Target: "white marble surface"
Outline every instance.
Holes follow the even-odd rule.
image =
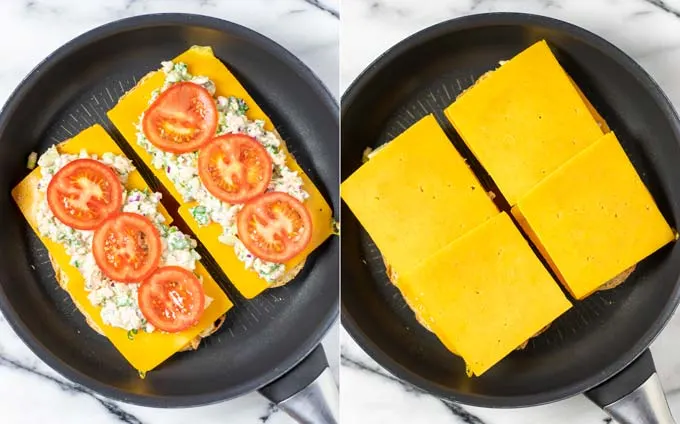
[[[680,110],[680,0],[558,0],[433,0],[423,1],[401,0],[341,0],[341,87],[343,91],[373,59],[410,34],[441,21],[469,14],[497,11],[525,12],[550,16],[577,24],[609,40],[635,59],[648,71]],[[341,340],[341,411],[343,424],[404,423],[450,424],[459,423],[475,424],[488,423],[593,424],[609,422],[605,414],[581,396],[551,405],[517,410],[493,410],[468,407],[448,406],[439,400],[402,385],[370,359],[342,329]],[[655,361],[675,416],[680,417],[680,318],[677,314],[652,346]]]
[[[268,36],[295,54],[313,70],[337,97],[339,89],[338,64],[338,0],[115,0],[93,1],[69,0],[2,0],[0,4],[0,50],[4,55],[0,65],[0,105],[4,101],[21,79],[44,57],[67,41],[92,28],[120,18],[147,13],[172,12],[200,13],[236,22]],[[0,314],[0,424],[32,424],[40,422],[59,424],[110,424],[117,423],[138,424],[223,423],[242,424],[259,423],[280,424],[293,422],[256,393],[232,401],[195,409],[162,410],[126,405],[104,399],[65,380],[39,360],[19,339]],[[337,326],[325,337],[324,344],[337,380],[338,370],[338,331]]]

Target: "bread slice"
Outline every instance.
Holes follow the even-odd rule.
[[[203,280],[203,285],[206,295],[214,299],[206,308],[197,325],[177,333],[166,333],[155,331],[151,333],[141,332],[131,340],[126,330],[105,324],[100,313],[100,308],[90,303],[84,278],[77,268],[70,264],[70,257],[63,245],[41,235],[39,231],[36,212],[40,202],[44,200],[44,194],[38,190],[38,184],[42,176],[42,170],[37,166],[12,191],[12,196],[28,223],[48,250],[57,281],[60,287],[67,290],[78,310],[82,313],[90,327],[99,334],[103,334],[141,375],[153,369],[178,351],[183,350],[195,349],[201,340],[216,331],[223,322],[225,313],[234,306],[201,262],[197,261],[195,271]],[[96,125],[87,129],[70,139],[58,145],[59,153],[77,154],[84,149],[90,154],[102,155],[108,152],[118,155],[124,154],[101,126]],[[128,174],[126,189],[150,189],[137,170]],[[159,203],[159,210],[165,217],[168,224],[173,220]]]
[[[107,115],[129,145],[164,187],[180,205],[178,212],[198,239],[210,253],[215,261],[239,292],[246,298],[253,298],[266,289],[283,285],[291,281],[300,271],[308,255],[333,234],[333,212],[324,197],[288,150],[284,143],[282,147],[287,156],[285,164],[302,178],[304,189],[310,195],[304,203],[310,213],[312,220],[312,238],[306,249],[286,263],[286,271],[282,277],[271,283],[267,281],[251,269],[246,269],[243,263],[238,258],[233,248],[219,241],[219,236],[222,232],[221,226],[216,223],[200,226],[189,211],[195,204],[185,202],[164,170],[155,168],[150,154],[137,141],[137,125],[139,118],[148,108],[152,93],[163,85],[166,75],[160,70],[150,73],[138,82],[136,86],[121,97],[115,107],[108,111]],[[194,46],[172,60],[187,64],[190,73],[208,77],[215,84],[216,94],[227,97],[232,96],[243,99],[248,106],[247,117],[252,120],[263,120],[266,131],[276,131],[273,123],[232,73],[213,53],[211,47],[201,46]]]

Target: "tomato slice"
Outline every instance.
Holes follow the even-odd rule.
[[[309,244],[312,233],[312,223],[310,214],[302,203],[290,195],[280,192],[269,192],[246,203],[237,216],[237,229],[239,238],[250,252],[261,259],[272,262],[283,263],[297,255]]]
[[[76,159],[63,167],[53,176],[47,188],[47,199],[50,210],[58,220],[70,227],[81,230],[92,230],[98,226],[113,213],[117,213],[121,209],[123,188],[117,175],[113,169],[97,160],[89,159]]]
[[[200,149],[198,163],[199,177],[208,191],[219,199],[232,204],[245,202],[265,192],[271,180],[272,174],[272,159],[264,147],[255,138],[242,134],[228,134],[216,138]]]
[[[149,322],[160,330],[173,333],[181,331],[197,324],[204,311],[205,296],[202,284],[192,272],[179,266],[166,266],[157,269],[148,279],[141,284],[138,290],[138,302],[142,313]]]
[[[162,245],[159,231],[149,219],[139,214],[125,212],[111,217],[95,230],[93,238],[93,253],[95,261],[104,275],[117,282],[132,283],[137,283],[142,281],[158,268],[161,259]]]
[[[174,153],[183,153],[196,151],[214,136],[217,128],[218,114],[216,106],[212,96],[205,88],[197,84],[189,82],[180,82],[173,85],[160,94],[145,113],[142,124],[143,131],[148,140],[159,149]]]

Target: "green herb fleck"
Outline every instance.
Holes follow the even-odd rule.
[[[127,338],[132,341],[134,340],[134,336],[138,334],[138,330],[136,329],[132,329],[127,332]],[[143,376],[142,378],[144,378]]]
[[[236,99],[237,105],[237,111],[239,115],[243,115],[250,109],[244,100],[239,98],[240,99]]]
[[[209,222],[209,218],[208,216],[206,207],[200,205],[189,209],[191,210],[190,211],[190,212],[199,225],[207,225]]]
[[[333,218],[331,220],[332,233],[337,236],[341,235],[340,234],[340,225],[339,221],[338,221]]]
[[[34,169],[36,166],[38,157],[37,152],[31,152],[28,157],[27,162],[27,168],[30,170]]]
[[[175,250],[185,250],[189,248],[189,242],[184,234],[177,232],[175,227],[172,227],[176,230],[172,232],[168,238],[168,243],[171,248]]]

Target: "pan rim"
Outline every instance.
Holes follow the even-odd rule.
[[[387,67],[404,54],[418,48],[436,38],[465,30],[494,26],[522,26],[530,24],[563,32],[579,39],[595,47],[637,78],[663,111],[675,133],[676,140],[680,140],[680,119],[670,100],[650,75],[636,62],[619,48],[596,34],[574,24],[542,15],[512,12],[494,12],[462,16],[435,24],[419,31],[398,42],[376,58],[355,78],[342,95],[341,102],[341,122],[356,100],[361,98],[365,86],[373,80],[376,74]],[[488,396],[462,394],[437,384],[402,366],[368,337],[349,312],[341,295],[341,320],[343,327],[357,344],[377,363],[402,381],[439,398],[472,406],[496,408],[516,408],[543,405],[581,394],[597,386],[623,370],[646,350],[664,328],[680,303],[680,274],[672,293],[671,301],[665,304],[653,324],[638,341],[600,373],[576,383],[536,394],[512,396]]]
[[[161,26],[199,26],[235,35],[250,40],[286,65],[308,82],[310,89],[332,114],[339,127],[338,102],[319,78],[311,69],[284,47],[262,34],[236,23],[205,15],[184,13],[154,13],[129,17],[109,22],[80,34],[51,53],[37,64],[21,81],[8,97],[0,112],[0,133],[4,132],[15,110],[40,79],[42,73],[75,52],[97,41],[128,31]],[[323,314],[316,328],[288,358],[261,375],[244,383],[208,393],[193,395],[167,395],[159,396],[132,393],[100,381],[77,370],[50,352],[26,326],[17,314],[0,284],[0,308],[11,328],[31,351],[50,367],[66,378],[108,398],[136,405],[161,408],[196,407],[229,400],[257,390],[280,377],[295,367],[314,349],[337,320],[339,313],[339,291],[332,308]],[[340,209],[338,203],[334,209]]]

